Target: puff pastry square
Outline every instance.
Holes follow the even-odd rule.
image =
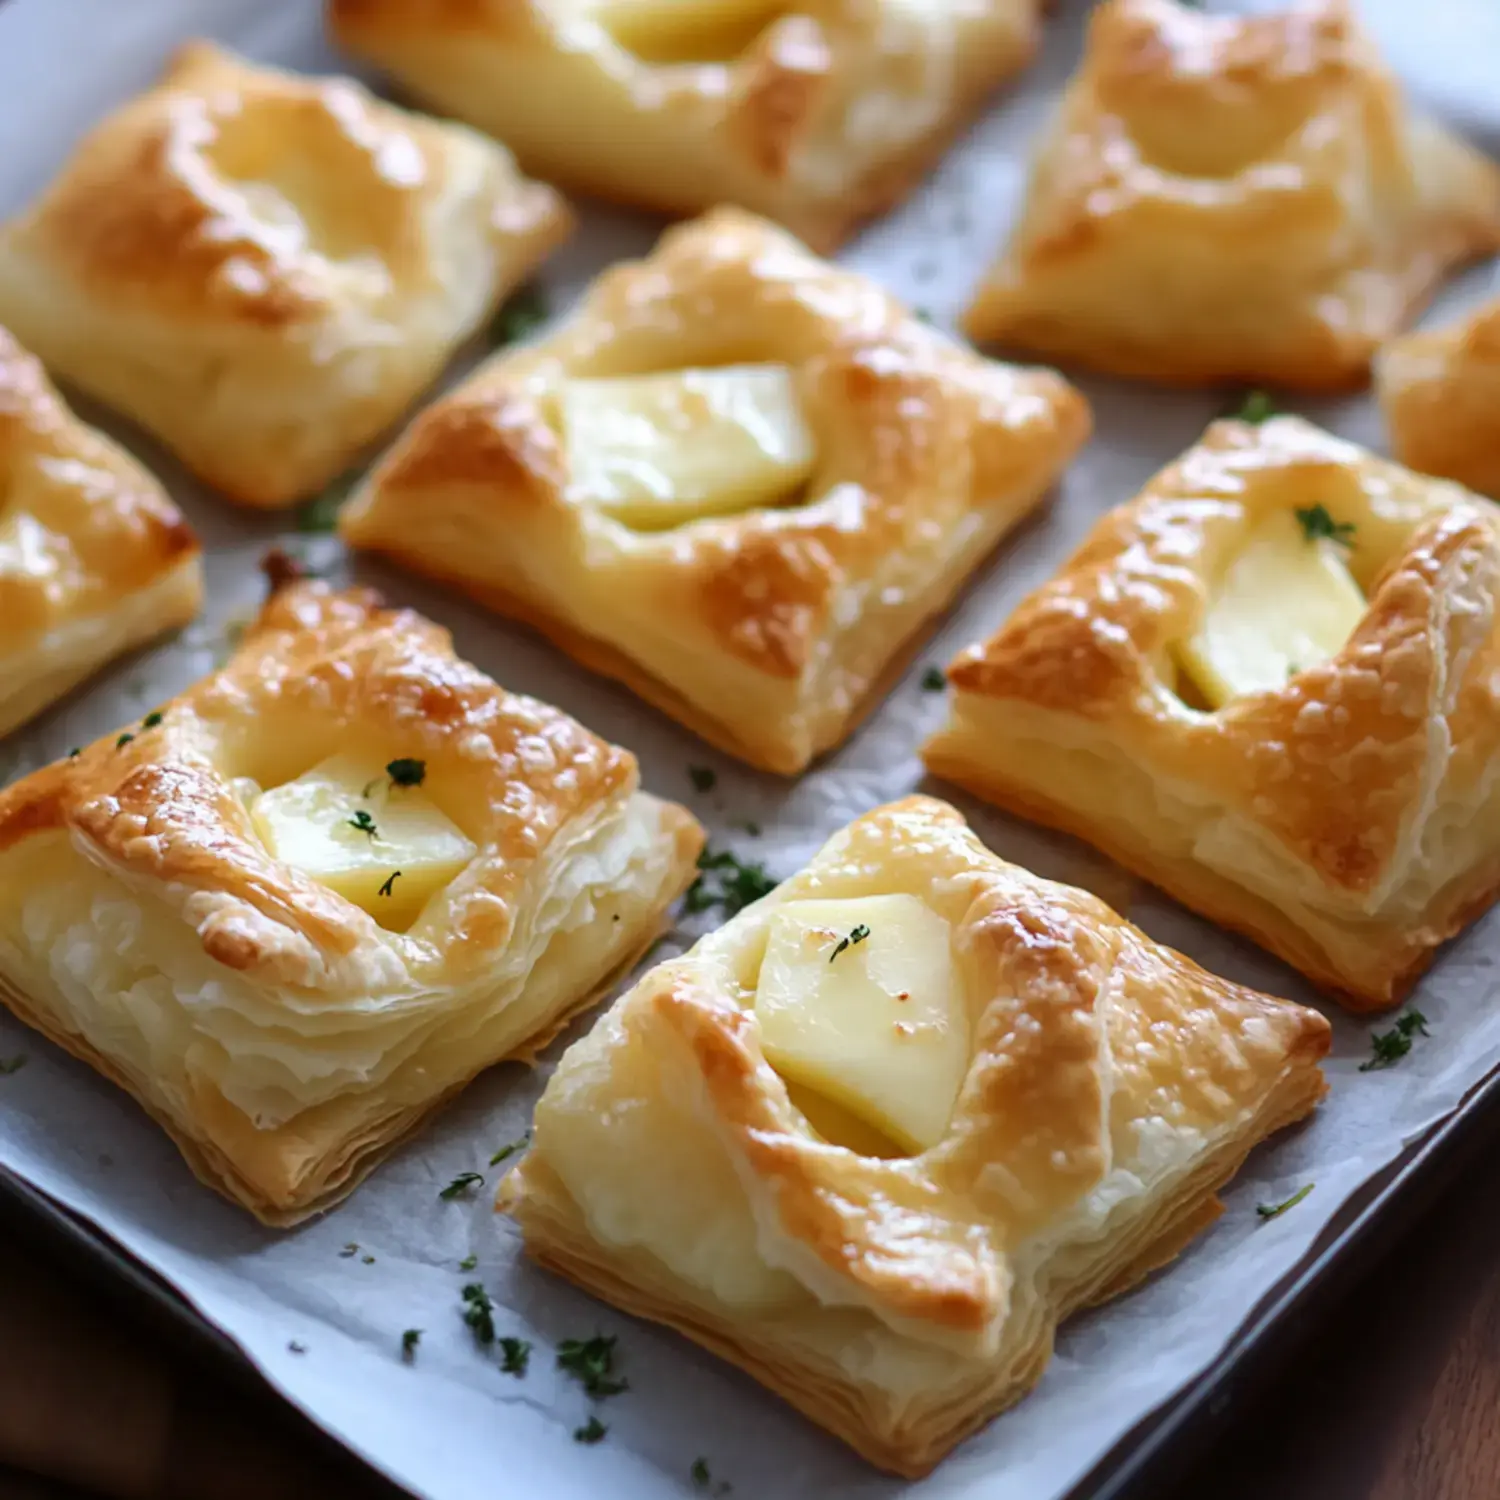
[[[824,252],[832,249],[864,220],[899,202],[989,93],[1028,62],[1038,44],[1040,0],[830,0],[801,5],[779,0],[368,0],[329,0],[330,30],[350,50],[376,63],[425,101],[496,135],[536,174],[608,198],[686,216],[728,201],[772,217]]]
[[[17,1016],[133,1094],[173,1137],[198,1177],[273,1225],[293,1224],[343,1198],[392,1146],[474,1075],[502,1058],[527,1058],[655,939],[666,907],[692,878],[702,832],[686,811],[639,792],[635,759],[545,704],[509,693],[453,654],[449,633],[411,613],[384,610],[370,592],[296,582],[273,596],[229,663],[147,718],[0,792],[0,997]],[[367,785],[333,789],[283,841],[267,842],[268,796],[309,787],[308,772],[344,756],[373,767]],[[390,847],[391,879],[376,893],[389,840],[414,819],[445,830],[458,866],[398,923],[390,920],[419,876],[412,850]],[[297,834],[377,871],[362,903],[307,872],[316,864],[292,839]]]
[[[561,1062],[537,1108],[532,1150],[501,1186],[501,1205],[517,1217],[533,1257],[630,1312],[667,1324],[735,1363],[883,1468],[916,1477],[1037,1382],[1048,1362],[1057,1325],[1077,1309],[1115,1296],[1172,1259],[1221,1212],[1216,1194],[1259,1140],[1311,1111],[1321,1096],[1330,1026],[1319,1014],[1221,980],[1152,941],[1087,892],[1042,880],[987,851],[946,804],[920,796],[875,810],[836,835],[807,868],[678,959],[651,970]],[[935,994],[881,994],[893,955],[880,926],[896,902],[916,908],[950,974],[945,1000],[964,1048],[959,1084],[947,1124],[917,1153],[875,1150],[815,1113],[827,1103],[789,1083],[769,1058],[773,1023],[762,1022],[767,970],[786,930],[798,931],[815,971],[848,966],[884,1010],[933,1002]],[[839,950],[842,923],[859,908],[871,911],[865,939]],[[915,1054],[928,1044],[919,1024],[893,1044]]]
[[[591,668],[615,677],[720,747],[766,769],[792,774],[845,736],[900,670],[929,624],[1004,534],[1037,504],[1089,432],[1087,403],[1057,375],[986,362],[925,325],[866,279],[818,260],[777,228],[728,208],[668,232],[650,259],[608,270],[566,327],[538,343],[498,357],[417,419],[340,516],[345,540],[457,585],[498,610],[529,622]],[[574,439],[598,437],[600,422],[565,431],[570,392],[622,389],[608,382],[687,369],[699,381],[748,368],[755,378],[778,378],[782,401],[800,408],[802,426],[782,446],[807,445],[805,473],[785,494],[650,529],[620,521],[577,462]],[[741,477],[738,458],[712,482],[731,492]]]
[[[0,317],[61,376],[152,431],[199,475],[245,505],[280,506],[308,496],[336,476],[435,379],[454,350],[570,230],[570,214],[552,190],[522,179],[504,148],[463,127],[436,123],[380,102],[350,79],[310,79],[247,63],[200,41],[181,48],[156,87],[112,114],[86,136],[50,187],[27,210],[0,228]]]
[[[1500,168],[1408,105],[1343,0],[1311,0],[1272,16],[1206,13],[1166,0],[1105,0],[1091,16],[1085,57],[1038,152],[1020,226],[965,316],[969,336],[1108,372],[1183,385],[1236,381],[1306,389],[1336,389],[1364,384],[1375,348],[1409,321],[1451,267],[1500,247]]]
[[[114,443],[76,418],[49,382],[39,362],[0,327],[0,734],[8,733],[117,656],[193,619],[202,600],[200,548],[192,531],[152,475]]]
[[[1358,1011],[1396,1004],[1442,943],[1490,905],[1500,887],[1500,791],[1493,772],[1500,750],[1500,644],[1496,624],[1500,547],[1496,508],[1457,486],[1414,474],[1290,416],[1257,426],[1220,421],[1182,458],[1159,473],[1135,500],[1107,514],[1054,579],[1033,593],[987,643],[966,650],[950,667],[952,719],[923,752],[928,768],[1007,808],[1082,837],[1214,921],[1248,934]],[[1311,565],[1340,576],[1338,640],[1316,642],[1317,615],[1296,646],[1304,654],[1215,706],[1201,694],[1190,667],[1208,621],[1219,621],[1209,655],[1231,649],[1264,675],[1266,648],[1306,611],[1309,578],[1292,570]],[[1245,598],[1245,559],[1275,563],[1259,600]],[[1285,543],[1279,560],[1263,548],[1279,532]]]
[[[1395,457],[1415,469],[1456,480],[1479,492],[1500,499],[1500,298],[1495,298],[1455,323],[1396,339],[1382,350],[1376,362],[1376,385]]]

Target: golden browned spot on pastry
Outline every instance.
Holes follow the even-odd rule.
[[[561,1061],[538,1106],[531,1149],[499,1194],[536,1259],[626,1310],[670,1325],[745,1369],[882,1467],[914,1477],[1031,1388],[1045,1370],[1057,1325],[1075,1310],[1123,1291],[1174,1256],[1220,1212],[1217,1193],[1256,1143],[1317,1105],[1331,1029],[1320,1015],[1215,978],[1148,938],[1087,892],[1041,880],[985,851],[951,807],[916,796],[869,813],[835,836],[809,866],[682,956],[653,970]],[[868,1150],[869,1135],[828,1135],[799,1104],[837,1092],[845,1118],[902,1115],[934,1079],[933,1058],[964,1037],[950,1108],[904,1149]],[[864,935],[828,963],[818,924],[858,914]],[[899,1006],[925,1019],[892,1042],[870,1028]],[[920,995],[898,984],[914,960],[950,977]]]
[[[649,259],[606,271],[575,316],[549,338],[498,355],[455,392],[420,415],[340,516],[345,539],[465,588],[486,604],[535,626],[589,666],[616,677],[717,744],[765,768],[793,773],[843,738],[898,672],[971,571],[1043,496],[1089,431],[1085,401],[1056,374],[987,362],[925,325],[868,280],[823,262],[766,222],[728,208],[669,232]]]
[[[702,832],[686,811],[640,793],[635,759],[542,702],[510,693],[455,656],[448,632],[408,611],[386,610],[371,592],[289,580],[272,595],[228,664],[152,714],[148,732],[114,734],[0,792],[0,996],[18,1015],[131,1091],[174,1137],[197,1174],[271,1224],[293,1223],[343,1197],[391,1146],[469,1078],[501,1057],[528,1057],[656,938],[667,904],[692,880]],[[67,964],[68,986],[58,985],[54,957]]]
[[[817,6],[746,4],[737,17],[718,12],[708,27],[693,5],[577,7],[568,0],[508,0],[503,4],[413,0],[330,0],[330,28],[346,47],[381,66],[416,95],[506,141],[529,172],[595,194],[687,216],[724,202],[741,205],[779,221],[820,250],[831,250],[862,221],[903,197],[971,114],[1034,54],[1040,28],[1040,0],[927,0],[920,7],[893,0],[837,0]]]
[[[1278,14],[1230,15],[1190,10],[1171,0],[1108,0],[1091,14],[1085,55],[1037,157],[1021,224],[965,316],[971,337],[1126,375],[1184,384],[1235,382],[1326,389],[1362,384],[1376,348],[1409,320],[1452,267],[1500,247],[1500,167],[1413,110],[1361,31],[1346,0],[1301,0]]]
[[[925,749],[928,767],[1012,808],[1078,834],[1215,920],[1247,932],[1358,1009],[1394,1004],[1440,944],[1493,898],[1500,876],[1492,831],[1499,813],[1488,768],[1500,747],[1500,710],[1495,693],[1500,546],[1495,509],[1455,486],[1423,478],[1287,416],[1260,424],[1216,423],[1200,444],[1156,476],[1137,499],[1106,515],[1059,574],[1024,600],[990,640],[953,663],[954,719]],[[1256,554],[1274,558],[1270,571],[1245,571]]]
[[[569,231],[571,218],[556,194],[521,177],[503,148],[460,126],[437,123],[384,104],[351,79],[311,79],[247,64],[204,41],[181,48],[155,87],[117,110],[86,136],[50,187],[27,210],[0,228],[0,313],[56,370],[154,432],[203,477],[248,505],[282,506],[313,493],[340,473],[435,378],[451,353]]]

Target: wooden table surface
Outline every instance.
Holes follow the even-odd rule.
[[[1236,1413],[1224,1438],[1153,1500],[1493,1500],[1500,1495],[1500,1196],[1483,1161],[1469,1168],[1370,1270],[1307,1320],[1301,1343],[1264,1389]],[[106,1294],[77,1280],[36,1245],[20,1244],[0,1221],[0,1500],[72,1500],[85,1495],[160,1500],[393,1500],[398,1492],[349,1460],[273,1399],[224,1382],[141,1326]]]

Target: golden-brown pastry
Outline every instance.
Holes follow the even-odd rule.
[[[807,868],[679,958],[653,969],[562,1059],[537,1108],[531,1153],[502,1183],[501,1205],[518,1218],[532,1256],[631,1313],[664,1322],[740,1366],[882,1467],[914,1477],[1034,1385],[1048,1362],[1057,1325],[1077,1309],[1115,1296],[1173,1258],[1222,1211],[1216,1194],[1259,1140],[1309,1112],[1321,1097],[1330,1026],[1319,1014],[1229,983],[1154,942],[1089,893],[1041,879],[990,854],[946,804],[918,796],[871,812],[835,836]]]
[[[684,810],[639,792],[635,759],[542,702],[510,694],[453,654],[449,633],[409,612],[384,611],[370,592],[295,582],[272,597],[229,664],[143,720],[0,792],[0,998],[21,1018],[134,1095],[171,1135],[198,1176],[272,1225],[291,1224],[339,1200],[437,1105],[498,1059],[529,1056],[655,939],[666,907],[691,879],[702,831]]]
[[[1031,59],[1039,37],[1039,0],[816,0],[793,6],[768,0],[385,0],[329,0],[330,29],[349,49],[383,67],[427,102],[493,133],[515,151],[527,170],[595,194],[685,216],[729,201],[776,219],[820,250],[830,251],[860,223],[900,200],[989,93]]]
[[[505,150],[465,127],[440,124],[381,103],[350,79],[308,79],[246,63],[201,41],[181,48],[157,85],[97,125],[39,200],[0,229],[0,318],[54,370],[155,433],[201,476],[246,505],[281,506],[313,493],[344,469],[437,376],[453,351],[569,231],[570,215],[551,189],[521,179]]]
[[[1399,338],[1384,348],[1375,362],[1377,389],[1395,457],[1412,468],[1459,481],[1470,488],[1500,499],[1500,301],[1498,297],[1453,324]]]
[[[194,534],[155,479],[122,449],[72,415],[38,363],[0,327],[0,735],[13,730],[112,659],[195,617],[202,598],[200,550]]]
[[[1454,485],[1416,475],[1289,416],[1259,425],[1217,422],[1200,444],[1156,476],[1137,499],[1107,514],[1054,579],[1032,594],[988,642],[961,654],[950,668],[952,720],[925,748],[927,767],[1006,807],[1081,836],[1216,922],[1247,933],[1358,1011],[1398,1002],[1441,944],[1490,905],[1500,887],[1500,644],[1496,621],[1500,544],[1496,507]]]
[[[738,210],[726,209],[669,232],[650,259],[608,270],[567,325],[539,343],[499,356],[417,419],[341,515],[344,539],[456,584],[499,611],[526,620],[590,667],[615,677],[722,748],[769,769],[792,774],[844,737],[901,669],[932,621],[1003,534],[1037,504],[1089,432],[1086,402],[1057,375],[986,362],[921,322],[866,279],[818,260],[786,234]]]
[[[1452,266],[1500,247],[1500,168],[1408,105],[1343,0],[1308,0],[1274,16],[1203,13],[1167,0],[1104,0],[1090,18],[1086,55],[1037,158],[1022,220],[1003,258],[987,277],[964,321],[971,337],[1118,374],[1181,384],[1242,381],[1316,390],[1363,384],[1376,347],[1405,325]]]

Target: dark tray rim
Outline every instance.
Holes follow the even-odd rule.
[[[1331,1309],[1482,1149],[1500,1137],[1500,1069],[1496,1070],[1358,1191],[1316,1243],[1307,1260],[1262,1301],[1206,1371],[1125,1436],[1059,1500],[1150,1500],[1214,1440],[1315,1329],[1320,1313]],[[163,1278],[134,1257],[127,1248],[0,1165],[0,1222],[15,1221],[106,1294],[128,1293],[127,1312],[189,1358],[211,1366],[241,1388],[254,1388],[274,1398],[325,1446],[349,1455],[382,1479],[386,1478],[276,1391],[233,1340],[204,1317]]]

